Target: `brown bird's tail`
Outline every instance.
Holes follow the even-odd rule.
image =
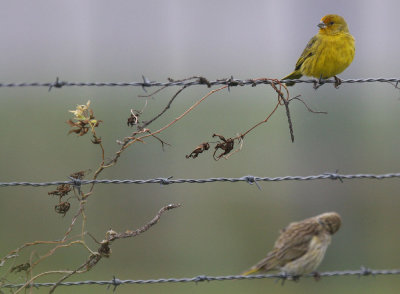
[[[278,265],[280,263],[276,260],[275,256],[274,251],[273,251],[269,253],[266,258],[265,258],[249,269],[241,274],[242,275],[250,275],[260,271],[266,272],[276,268]]]
[[[244,275],[245,276],[253,274],[259,271],[260,269],[255,266],[253,266],[253,267],[246,271],[241,273],[241,275]]]
[[[299,79],[303,76],[302,75],[299,70],[296,70],[292,72],[292,73],[285,77],[280,80],[284,80]],[[292,86],[296,83],[291,82],[287,82],[286,85],[287,86]]]

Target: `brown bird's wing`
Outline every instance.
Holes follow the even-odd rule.
[[[311,241],[314,236],[319,234],[321,228],[320,224],[317,223],[314,218],[313,218],[298,222],[292,223],[282,231],[280,236],[275,244],[274,250],[276,259],[279,260],[279,266],[284,266],[286,263],[297,259],[304,255],[308,250]]]
[[[255,273],[259,271],[267,271],[280,268],[289,262],[297,259],[304,255],[308,251],[309,245],[313,237],[314,236],[319,234],[322,228],[315,218],[310,218],[299,222],[294,222],[288,225],[285,229],[281,230],[281,234],[275,243],[274,249],[262,260],[242,274],[247,275]]]
[[[315,54],[315,50],[318,40],[317,35],[310,39],[310,40],[303,51],[297,62],[295,66],[295,71],[299,70],[306,59],[310,57]]]
[[[267,256],[249,269],[244,272],[241,273],[241,275],[248,275],[253,274],[259,271],[268,271],[274,269],[278,265],[277,260],[275,257],[274,251],[270,251]]]

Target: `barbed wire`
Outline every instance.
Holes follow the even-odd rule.
[[[196,184],[219,182],[228,182],[232,183],[241,182],[246,182],[250,184],[255,184],[259,187],[257,182],[298,181],[323,180],[327,179],[344,181],[342,180],[363,179],[376,179],[378,180],[394,178],[400,178],[400,173],[372,174],[365,174],[361,173],[357,174],[340,174],[336,172],[332,173],[327,172],[322,174],[305,176],[293,176],[271,177],[260,177],[249,175],[236,178],[219,177],[199,179],[173,179],[172,177],[164,178],[157,178],[141,180],[133,180],[127,179],[123,180],[117,179],[111,180],[107,179],[85,180],[77,179],[72,177],[67,181],[37,182],[0,182],[0,187],[23,186],[27,186],[38,187],[68,184],[80,187],[82,185],[90,184],[94,183],[99,184],[155,184],[155,183],[163,185],[178,184],[186,183],[191,184],[198,183]]]
[[[284,273],[279,273],[277,274],[268,274],[250,275],[246,276],[240,275],[214,276],[200,275],[195,277],[185,278],[165,278],[142,280],[121,280],[115,277],[110,280],[92,280],[56,283],[55,282],[43,283],[33,283],[27,286],[30,287],[51,287],[57,284],[60,286],[70,286],[93,285],[106,285],[115,287],[126,284],[147,284],[170,283],[189,283],[193,282],[195,283],[207,281],[207,282],[216,281],[243,280],[265,279],[267,278],[272,279],[276,279],[284,281],[288,279],[298,279],[298,277],[290,276]],[[314,273],[303,276],[305,278],[333,277],[338,276],[358,276],[359,278],[363,276],[392,275],[400,275],[400,269],[390,269],[376,270],[362,267],[358,270],[352,270],[334,271],[324,272],[316,274]],[[24,286],[27,284],[0,284],[0,288],[19,288]]]
[[[52,88],[73,87],[141,87],[144,89],[150,87],[160,87],[183,86],[187,87],[197,85],[206,85],[209,87],[218,85],[239,86],[244,86],[248,85],[255,86],[261,84],[265,84],[278,83],[269,79],[235,79],[232,77],[223,79],[219,79],[211,81],[203,77],[197,76],[181,80],[174,80],[170,79],[166,82],[151,81],[142,75],[143,81],[141,82],[75,82],[61,81],[58,77],[55,82],[20,82],[0,83],[0,87],[10,88],[27,87],[47,87],[50,91]],[[350,84],[357,83],[370,83],[374,82],[395,83],[395,87],[397,88],[400,82],[400,78],[371,78],[345,79],[341,80],[341,83],[346,83]],[[309,83],[313,84],[326,83],[337,83],[334,79],[323,80],[313,79],[306,79],[302,80],[298,79],[290,80],[291,83]],[[280,81],[285,83],[285,80]]]

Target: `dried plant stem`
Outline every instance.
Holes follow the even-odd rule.
[[[58,280],[54,286],[52,286],[49,292],[49,294],[53,293],[55,290],[60,284],[62,282],[71,276],[76,273],[82,273],[87,271],[88,270],[80,271],[80,270],[86,266],[88,262],[86,262],[80,266],[76,269],[72,271],[66,273],[66,275],[62,277],[62,278]]]
[[[189,113],[194,109],[202,102],[211,95],[228,87],[227,85],[213,90],[209,92],[195,103],[179,116],[166,125],[159,129],[153,132],[145,128],[136,132],[130,137],[126,139],[124,143],[121,147],[115,154],[114,158],[107,164],[102,163],[96,171],[94,175],[93,179],[97,179],[98,175],[106,168],[113,166],[117,162],[123,151],[133,144],[139,141],[143,143],[143,139],[148,138],[146,137],[154,136],[160,133],[173,125]],[[173,96],[174,100],[176,97],[184,88],[182,88]],[[86,197],[90,195],[90,194],[93,189],[93,183],[92,187]],[[139,135],[144,133],[148,134],[135,137],[135,136]],[[168,109],[168,105],[164,110]]]
[[[239,136],[234,139],[241,137],[243,139],[246,135],[254,129],[258,127],[260,125],[267,122],[270,118],[275,112],[278,108],[280,104],[278,103],[277,103],[272,112],[262,121],[261,121],[255,125]]]
[[[146,224],[140,228],[133,231],[128,230],[128,231],[121,233],[112,234],[108,240],[110,242],[114,241],[117,239],[134,237],[149,230],[150,228],[156,224],[157,224],[161,217],[161,215],[167,211],[180,207],[181,207],[181,204],[169,204],[169,205],[162,207],[154,217],[153,219]]]
[[[138,138],[133,137],[131,141],[122,148],[125,149],[135,142],[151,136],[153,136],[160,133],[168,128],[177,122],[185,116],[195,108],[202,102],[211,95],[228,87],[229,86],[224,86],[217,89],[211,91],[204,96],[195,103],[179,116],[163,127],[156,131],[149,133],[151,134],[141,136]]]
[[[165,107],[160,113],[150,120],[145,122],[141,127],[142,129],[145,128],[153,122],[164,114],[170,107],[172,103],[175,99],[186,87],[187,86],[184,86],[174,94],[172,98],[170,99],[168,103]]]
[[[37,279],[43,276],[54,274],[62,274],[74,272],[75,271],[61,270],[56,270],[52,271],[49,271],[43,272],[35,276],[28,281],[22,286],[15,291],[14,294],[20,293],[23,289],[28,288],[30,284],[34,282]]]

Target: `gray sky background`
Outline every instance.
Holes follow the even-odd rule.
[[[255,77],[260,76],[279,77],[289,73],[308,40],[318,31],[316,25],[322,16],[329,13],[336,13],[345,17],[357,42],[356,58],[343,77],[394,75],[398,64],[397,51],[392,49],[399,47],[399,39],[396,33],[398,23],[397,16],[400,6],[399,1],[162,1],[9,1],[2,4],[1,19],[1,79],[34,80],[38,78],[51,78],[58,74],[66,79],[96,80],[139,79],[142,73],[152,78],[198,74],[219,76]]]

